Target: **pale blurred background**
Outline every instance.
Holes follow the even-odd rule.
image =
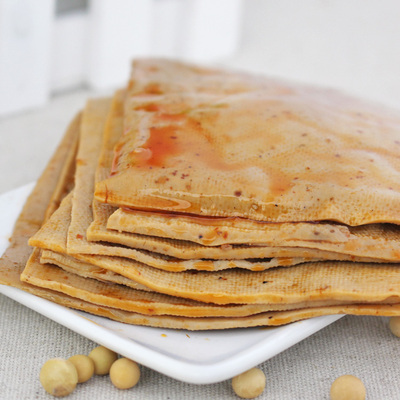
[[[0,193],[35,179],[54,149],[68,122],[90,96],[108,93],[127,82],[131,58],[143,56],[158,56],[182,59],[204,64],[225,66],[338,88],[357,95],[400,108],[400,1],[394,0],[124,0],[0,0],[0,116],[1,158]]]

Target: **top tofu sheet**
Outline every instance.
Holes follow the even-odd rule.
[[[124,107],[124,124],[123,133],[115,148],[115,155],[110,177],[97,183],[95,196],[99,201],[127,209],[155,210],[204,216],[238,217],[267,222],[334,221],[353,226],[371,223],[400,223],[400,114],[384,107],[355,99],[331,90],[310,87],[262,77],[198,67],[168,60],[142,59],[134,62]]]

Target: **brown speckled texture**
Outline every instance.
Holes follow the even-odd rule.
[[[237,216],[266,221],[313,221],[330,219],[353,225],[377,222],[400,222],[399,202],[400,198],[399,113],[328,90],[298,85],[256,76],[196,68],[192,66],[163,60],[141,60],[134,63],[125,106],[124,134],[117,145],[111,177],[97,184],[96,196],[100,201],[123,206],[218,216]]]

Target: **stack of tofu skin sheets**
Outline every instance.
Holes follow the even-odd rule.
[[[133,62],[129,83],[110,98],[89,99],[83,110],[72,120],[63,139],[28,199],[16,223],[9,247],[0,261],[0,283],[19,288],[62,305],[129,324],[178,329],[201,330],[280,325],[321,315],[338,314],[400,316],[400,112],[331,90],[227,70],[207,68],[165,59],[138,59]]]

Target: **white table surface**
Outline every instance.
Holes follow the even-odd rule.
[[[261,365],[267,377],[266,389],[259,399],[293,400],[298,399],[329,399],[329,388],[334,379],[343,374],[354,374],[364,381],[367,391],[367,399],[400,400],[400,339],[393,336],[388,329],[388,319],[379,317],[357,317],[347,316],[332,325]],[[67,357],[80,353],[87,354],[96,344],[0,294],[0,399],[50,399],[40,385],[38,377],[41,366],[47,359],[55,357]],[[45,166],[73,115],[83,106],[86,99],[94,93],[82,90],[55,96],[46,107],[0,120],[0,194],[35,180]],[[127,391],[120,391],[114,388],[107,377],[94,377],[88,382],[79,386],[69,399],[192,399],[235,399],[229,381],[211,385],[192,385],[173,380],[142,366],[142,379],[136,387]]]

